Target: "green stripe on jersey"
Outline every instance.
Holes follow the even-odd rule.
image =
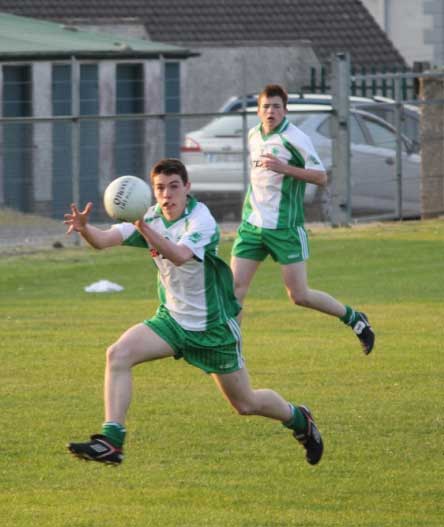
[[[133,234],[130,235],[127,239],[123,241],[122,245],[136,247],[141,248],[145,248],[145,250],[148,246],[148,245],[145,239],[137,229]]]
[[[244,201],[242,213],[242,220],[247,221],[249,217],[253,210],[252,206],[251,205],[250,198],[252,189],[251,188],[251,184],[249,184],[248,187],[246,195]]]
[[[207,316],[207,327],[223,323],[237,316],[240,310],[240,306],[234,294],[234,285],[233,276],[230,267],[214,253],[207,253],[205,257],[205,283],[207,294],[208,315]]]
[[[290,152],[292,157],[291,158],[289,162],[289,164],[296,167],[305,168],[305,161],[302,155],[297,148],[293,145],[283,136],[281,136],[282,142],[285,148]]]

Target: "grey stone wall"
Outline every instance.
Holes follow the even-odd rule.
[[[182,81],[182,112],[216,112],[228,98],[234,95],[238,96],[244,93],[257,93],[268,83],[280,83],[290,91],[298,91],[304,86],[308,85],[310,80],[310,67],[319,66],[319,62],[310,44],[304,41],[291,42],[276,44],[263,42],[251,43],[247,46],[235,46],[201,47],[189,46],[201,56],[189,59],[182,65],[183,72]]]
[[[117,36],[137,38],[148,39],[149,41],[149,36],[143,23],[137,19],[126,19],[124,24],[107,23],[93,24],[90,23],[86,24],[82,22],[76,24],[74,20],[73,25],[84,31],[97,32],[104,32],[110,34],[114,34]]]
[[[421,173],[422,218],[429,218],[443,214],[444,210],[444,103],[438,104],[424,104],[421,113],[421,152],[422,158]],[[422,78],[420,82],[420,95],[425,101],[444,100],[444,77],[442,78]]]
[[[115,123],[111,120],[102,120],[99,126],[99,190],[102,194],[106,187],[114,177],[115,170],[114,155],[115,133]],[[102,61],[99,65],[99,115],[106,116],[114,115],[116,111],[116,87],[115,83],[116,63],[112,61]]]
[[[0,149],[0,206],[4,205],[5,200],[4,193],[4,179],[3,168],[4,164],[3,149]],[[0,103],[1,101],[0,108],[0,117],[4,116],[3,115],[3,68],[0,67]],[[3,144],[3,126],[0,126],[0,144]]]
[[[34,212],[46,215],[51,211],[50,205],[52,197],[52,125],[48,122],[34,123],[33,130],[32,177],[34,199],[33,200],[33,206]],[[32,73],[32,93],[33,117],[46,117],[51,116],[52,112],[51,87],[51,62],[38,62],[33,64]]]
[[[159,113],[163,111],[164,107],[164,65],[162,61],[158,60],[152,60],[150,61],[145,61],[144,74],[144,112],[148,114]],[[164,154],[164,128],[163,123],[158,119],[153,118],[145,120],[144,133],[145,155],[145,170],[146,178],[149,182],[149,176],[151,168]]]
[[[427,0],[424,4],[423,10],[426,15],[432,15],[432,21],[433,25],[432,29],[424,29],[424,40],[425,44],[431,44],[433,51],[432,64],[442,65],[444,62],[444,5],[442,0]]]
[[[297,92],[310,83],[310,68],[321,66],[309,42],[302,41],[286,42],[242,42],[236,47],[224,42],[219,46],[194,45],[187,43],[186,47],[202,55],[181,62],[181,111],[186,113],[217,112],[229,97],[258,92],[268,83],[280,83],[290,92]],[[49,212],[52,199],[52,124],[48,122],[35,123],[33,130],[33,141],[34,147],[32,173],[34,210],[45,215]],[[163,112],[164,86],[164,65],[162,60],[148,60],[144,61],[145,113],[159,113]],[[102,192],[108,183],[115,175],[114,151],[115,137],[115,120],[103,120],[99,127],[99,191]],[[51,65],[50,61],[33,64],[33,101],[34,115],[38,117],[51,117],[52,110],[51,97]],[[101,61],[99,65],[100,115],[105,117],[115,114],[115,75],[116,61]],[[164,124],[156,117],[145,122],[145,167],[147,175],[152,164],[164,154]],[[127,35],[148,38],[141,24],[134,23],[131,27],[109,25],[101,29],[121,35]],[[210,119],[193,119],[182,122],[181,130],[182,136],[191,129],[197,129]],[[0,206],[4,201],[2,176],[3,164],[2,154],[0,151]],[[2,84],[2,71],[0,67],[0,91]],[[89,31],[100,27],[88,26]]]

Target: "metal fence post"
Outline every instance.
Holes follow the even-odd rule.
[[[243,190],[242,202],[240,203],[241,208],[245,197],[249,183],[249,170],[248,161],[249,157],[248,148],[248,130],[247,113],[248,109],[247,98],[247,64],[246,64],[245,55],[242,60],[242,108],[242,149],[243,153],[242,158]]]
[[[349,118],[350,70],[350,55],[346,53],[340,53],[333,56],[332,65],[332,104],[333,108],[331,121],[332,125],[332,177],[331,185],[332,189],[331,202],[331,223],[334,226],[349,224],[351,215],[350,184],[350,141]]]
[[[396,139],[395,173],[397,188],[396,213],[398,218],[402,220],[403,218],[403,208],[402,204],[403,200],[402,164],[402,117],[403,109],[401,99],[401,78],[397,77],[393,80],[395,104],[395,117]]]
[[[80,123],[79,119],[80,113],[80,64],[73,55],[71,62],[71,86],[72,108],[71,107],[72,117],[71,124],[72,128],[71,132],[72,158],[72,193],[73,201],[77,206],[81,207],[80,200]],[[75,245],[80,245],[80,236],[76,231],[74,241]]]

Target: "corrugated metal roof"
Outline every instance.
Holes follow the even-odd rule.
[[[73,57],[80,58],[157,58],[161,56],[179,58],[186,58],[195,54],[186,49],[173,45],[135,38],[117,37],[111,34],[100,32],[92,32],[80,30],[76,27],[3,13],[0,13],[0,61],[23,60],[44,60]]]

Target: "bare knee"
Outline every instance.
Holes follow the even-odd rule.
[[[287,293],[291,301],[295,304],[302,307],[307,307],[310,305],[309,298],[309,293],[308,289],[303,291],[296,291],[288,289],[287,288]]]
[[[107,348],[106,354],[107,364],[110,367],[114,369],[127,368],[132,366],[130,358],[130,354],[128,350],[120,345],[119,342],[115,342]]]

